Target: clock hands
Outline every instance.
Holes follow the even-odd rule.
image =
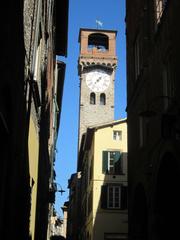
[[[95,83],[99,82],[102,78],[103,77],[99,77],[95,82]]]

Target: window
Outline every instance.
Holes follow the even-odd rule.
[[[115,175],[122,174],[123,170],[122,172],[122,153],[121,155],[120,151],[103,151],[103,159],[102,168],[102,172],[106,174],[113,174]]]
[[[121,194],[120,189],[121,191],[120,186],[109,186],[108,189],[108,195],[107,193],[108,197],[107,206],[109,208],[120,208],[120,192]]]
[[[113,140],[118,140],[116,141],[122,140],[122,131],[115,131],[117,130],[113,131]]]
[[[108,184],[110,185],[103,185],[101,188],[101,208],[106,209],[127,209],[127,186],[119,185],[112,185]]]
[[[106,95],[103,93],[101,93],[100,96],[100,105],[105,105],[106,103]]]
[[[96,103],[96,96],[94,92],[93,91],[90,95],[90,104],[95,105]]]
[[[162,15],[167,4],[168,0],[155,0],[155,5],[156,3],[155,7],[156,13],[156,24],[158,24],[161,20]]]

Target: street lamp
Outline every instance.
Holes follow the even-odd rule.
[[[62,196],[62,194],[66,191],[64,190],[63,190],[61,185],[58,183],[55,184],[58,185],[60,187],[60,191],[56,186],[56,192],[60,192]]]

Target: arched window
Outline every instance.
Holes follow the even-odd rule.
[[[95,105],[96,103],[96,96],[94,92],[93,91],[90,95],[90,104]]]
[[[105,105],[106,103],[106,95],[103,93],[101,93],[100,96],[100,105]]]

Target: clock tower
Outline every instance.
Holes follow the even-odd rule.
[[[112,30],[92,29],[85,29],[81,28],[79,33],[80,51],[80,55],[78,61],[78,72],[80,79],[80,87],[79,120],[79,138],[78,143],[80,148],[82,135],[86,132],[87,127],[97,124],[105,123],[114,120],[114,90],[115,70],[117,65],[116,46],[116,36],[117,32]]]

